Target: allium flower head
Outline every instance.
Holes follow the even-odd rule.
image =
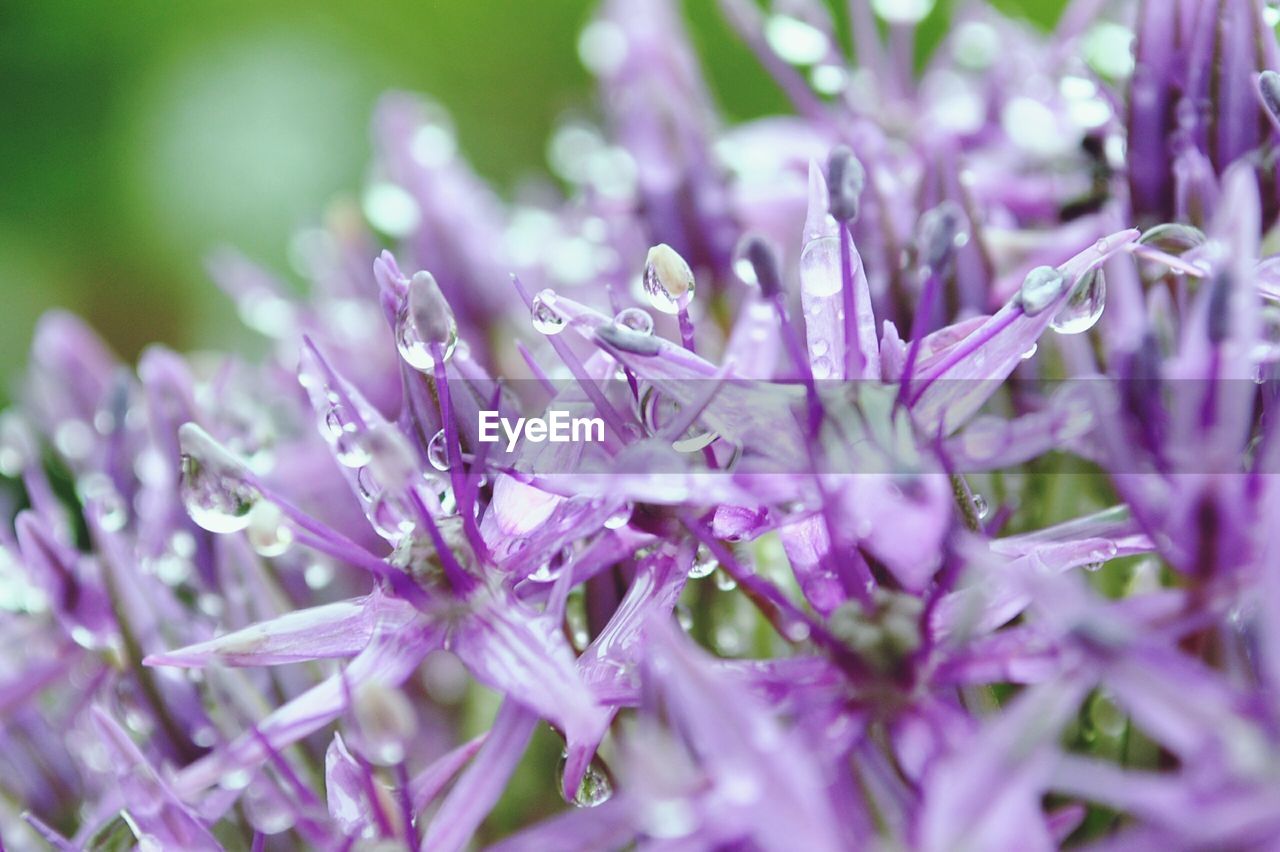
[[[734,125],[719,114],[673,2],[609,0],[581,35],[581,54],[600,84],[599,124],[576,119],[555,131],[550,158],[562,192],[502,200],[462,160],[442,109],[407,93],[387,94],[373,115],[376,156],[360,203],[308,237],[306,296],[230,248],[212,256],[210,273],[272,347],[263,361],[147,349],[134,368],[120,363],[80,320],[55,312],[37,328],[22,404],[1,415],[0,608],[6,655],[0,829],[5,848],[288,849],[812,849],[1269,848],[1280,835],[1280,448],[1274,379],[1280,356],[1280,258],[1273,249],[1280,92],[1272,5],[1250,0],[1071,4],[1056,31],[1042,35],[975,3],[958,9],[944,42],[914,71],[914,37],[932,2],[851,3],[855,63],[817,0],[722,0],[722,12],[792,103],[793,113]]]

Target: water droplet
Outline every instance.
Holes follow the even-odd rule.
[[[1169,222],[1156,225],[1143,232],[1138,241],[1141,245],[1151,245],[1175,256],[1180,255],[1190,249],[1204,244],[1207,240],[1206,234],[1200,229],[1190,225]]]
[[[871,0],[871,4],[875,13],[888,23],[910,25],[918,24],[931,12],[936,4],[936,0]]]
[[[745,284],[754,287],[759,287],[759,281],[754,264],[745,254],[746,242],[740,240],[736,247],[732,263],[732,269],[736,277]]]
[[[605,528],[613,530],[619,529],[627,524],[630,520],[634,509],[630,503],[625,503],[616,510],[604,520],[603,524]]]
[[[257,489],[244,480],[242,466],[201,428],[188,422],[179,429],[181,452],[181,496],[191,518],[201,527],[212,532],[227,533],[243,530],[249,524],[249,513],[261,496]]]
[[[764,26],[764,37],[775,53],[786,62],[797,65],[812,65],[826,57],[831,48],[826,33],[809,23],[786,14],[775,14],[768,18]]]
[[[688,264],[680,254],[666,244],[660,244],[650,249],[645,264],[643,276],[644,290],[651,304],[656,310],[669,314],[675,314],[687,307],[693,298],[695,290],[694,276]]]
[[[433,372],[436,363],[433,349],[438,348],[444,361],[448,361],[456,348],[458,331],[454,314],[441,292],[433,276],[427,272],[418,272],[410,279],[407,297],[397,313],[396,322],[396,343],[401,356],[411,367],[424,372]]]
[[[1069,297],[1052,319],[1050,326],[1056,333],[1067,335],[1083,333],[1094,326],[1102,314],[1105,306],[1106,288],[1105,275],[1101,267],[1088,270],[1076,285]]]
[[[416,517],[405,496],[388,491],[381,494],[376,498],[370,512],[370,520],[377,533],[389,541],[397,542],[413,532],[416,526]]]
[[[260,499],[251,509],[248,516],[247,537],[251,545],[258,554],[265,557],[277,557],[288,551],[294,540],[293,530],[280,507],[272,502]]]
[[[334,438],[333,443],[334,455],[338,462],[347,468],[362,468],[370,462],[371,454],[363,437],[352,423],[350,428],[339,432]]]
[[[607,801],[613,795],[613,786],[608,774],[598,758],[593,758],[587,769],[579,786],[569,803],[580,808],[595,807]],[[567,753],[562,753],[557,769],[557,789],[564,791],[564,774],[567,762]]]
[[[842,285],[839,238],[833,236],[819,238],[808,242],[802,251],[799,270],[802,290],[806,295],[818,297],[830,296],[840,292]]]
[[[417,718],[411,703],[400,690],[377,682],[371,681],[359,689],[355,700],[354,711],[359,730],[362,749],[369,761],[382,765],[394,765],[404,761],[406,745],[413,736],[417,728]]]
[[[1035,316],[1042,312],[1060,296],[1065,284],[1065,277],[1057,268],[1049,266],[1040,266],[1031,270],[1024,279],[1016,298],[1024,313],[1029,316]]]
[[[438,471],[445,472],[450,469],[447,450],[447,440],[445,431],[441,428],[431,439],[428,444],[427,453],[429,463]]]
[[[556,579],[573,558],[573,549],[571,545],[567,545],[552,555],[547,562],[541,565],[529,575],[528,579],[535,582],[550,582]]]
[[[984,496],[975,492],[972,497],[972,502],[975,515],[979,520],[983,520],[989,515],[989,506],[988,502]]]
[[[644,309],[636,307],[629,307],[618,312],[614,319],[615,323],[620,326],[642,334],[652,334],[654,327],[653,317]]]
[[[87,476],[79,483],[77,489],[79,497],[87,507],[91,507],[96,515],[98,524],[105,530],[111,532],[118,531],[124,527],[128,518],[128,507],[109,476],[101,473],[95,473]]]
[[[298,812],[287,797],[283,795],[273,782],[263,778],[258,781],[248,790],[243,798],[245,814],[250,824],[260,833],[267,836],[279,834],[288,830],[296,824],[298,817]]]
[[[700,579],[708,576],[719,567],[719,563],[706,545],[698,545],[694,560],[688,573],[689,579]]]
[[[1021,360],[1029,360],[1035,356],[1038,350],[1038,343],[1032,343],[1032,345],[1020,355]]]
[[[554,290],[548,288],[541,291],[533,297],[531,311],[531,319],[534,329],[545,335],[553,335],[562,332],[566,327],[566,319],[556,311],[557,295]]]
[[[737,581],[722,567],[715,571],[713,577],[716,587],[722,591],[733,591],[737,586]]]

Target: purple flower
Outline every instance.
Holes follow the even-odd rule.
[[[21,406],[0,415],[0,469],[10,524],[0,525],[0,629],[11,650],[0,683],[5,848],[402,848],[426,849],[787,848],[1029,849],[1069,845],[1264,848],[1280,833],[1280,562],[1276,364],[1280,359],[1280,256],[1272,256],[1279,85],[1271,6],[1242,0],[1072,6],[1055,32],[1040,35],[986,10],[965,9],[918,74],[912,71],[915,28],[932,3],[852,4],[857,66],[845,58],[829,11],[815,0],[720,5],[796,113],[732,126],[717,112],[673,3],[607,1],[579,44],[601,87],[602,122],[561,126],[549,149],[564,195],[507,203],[462,161],[441,108],[406,94],[387,95],[374,113],[376,159],[360,205],[307,236],[305,298],[230,249],[213,256],[210,272],[273,347],[262,362],[149,348],[131,370],[75,318],[52,314],[38,328]],[[596,424],[579,439],[555,440],[559,419]]]

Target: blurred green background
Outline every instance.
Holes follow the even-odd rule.
[[[390,87],[431,93],[454,113],[462,147],[479,170],[504,189],[526,172],[543,169],[545,139],[557,116],[568,108],[591,109],[592,83],[576,57],[577,32],[590,15],[592,0],[274,0],[212,0],[208,2],[1,0],[0,16],[0,295],[4,300],[4,332],[0,339],[0,376],[12,378],[23,361],[35,320],[44,309],[61,305],[82,314],[127,358],[154,339],[185,349],[225,339],[234,313],[204,276],[202,258],[216,245],[230,242],[273,267],[284,269],[289,236],[297,226],[316,221],[329,199],[358,190],[369,153],[367,121],[376,94]],[[730,117],[745,118],[786,108],[777,91],[726,27],[713,0],[685,0],[683,7],[717,95]],[[1053,22],[1066,0],[1010,0],[996,4],[1045,24]],[[944,0],[924,26],[923,42],[937,41],[950,11]]]

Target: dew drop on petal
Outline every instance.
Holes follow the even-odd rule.
[[[676,314],[691,303],[695,290],[695,282],[691,268],[681,255],[665,243],[651,247],[647,256],[642,280],[645,292],[652,306],[658,311],[669,314]]]
[[[558,313],[556,309],[557,295],[554,290],[548,288],[541,291],[533,297],[531,309],[531,319],[534,329],[545,335],[554,335],[563,331],[566,327],[566,322],[564,317]]]
[[[654,329],[654,321],[652,316],[642,308],[634,307],[629,307],[618,312],[614,319],[615,324],[642,334],[651,334]]]
[[[128,509],[123,497],[119,493],[110,477],[102,473],[95,473],[84,477],[77,485],[78,495],[87,508],[91,507],[96,516],[98,525],[108,532],[118,531],[124,527],[128,519]]]
[[[735,248],[732,264],[732,270],[735,276],[745,284],[754,287],[759,287],[759,281],[754,264],[746,254],[747,241],[741,240]]]
[[[593,758],[587,769],[577,790],[569,802],[576,807],[583,808],[595,807],[609,800],[613,793],[613,787],[608,775],[599,762],[598,758]],[[563,752],[557,768],[557,789],[563,791],[564,787],[564,775],[567,763],[567,754]]]
[[[410,279],[407,297],[397,313],[395,334],[397,346],[402,358],[414,369],[425,372],[434,370],[436,363],[434,352],[438,347],[444,361],[448,361],[457,345],[458,331],[455,317],[432,275],[427,272],[418,272]]]
[[[264,557],[277,557],[288,551],[293,542],[294,536],[292,529],[279,506],[269,501],[261,500],[255,504],[249,513],[246,535],[255,552]]]
[[[445,430],[441,429],[430,439],[427,449],[428,462],[438,471],[445,472],[450,469],[447,451],[447,442]]]
[[[700,579],[709,576],[719,567],[719,563],[706,545],[699,545],[693,562],[688,573],[689,579]]]
[[[839,237],[821,237],[808,242],[802,251],[800,261],[799,270],[802,289],[805,295],[816,297],[830,296],[840,292],[842,285]]]
[[[630,520],[634,509],[630,503],[624,503],[604,520],[603,524],[605,528],[614,530],[619,529],[627,524]]]
[[[407,745],[417,729],[417,718],[412,705],[406,696],[398,689],[373,681],[360,688],[354,701],[354,711],[364,752],[369,760],[380,765],[395,765],[404,760]]]
[[[371,459],[371,455],[363,437],[352,424],[352,428],[342,430],[334,437],[333,444],[334,454],[339,463],[348,468],[361,468],[368,464]]]
[[[573,549],[571,545],[567,545],[552,555],[547,562],[541,565],[530,574],[528,579],[535,582],[549,582],[555,580],[562,572],[572,559],[573,555]]]
[[[1069,335],[1083,333],[1094,326],[1102,314],[1105,306],[1106,290],[1105,274],[1101,268],[1095,268],[1085,273],[1064,304],[1054,316],[1049,327],[1059,334]]]
[[[185,506],[193,521],[206,530],[218,533],[228,533],[243,530],[249,524],[249,513],[261,496],[257,489],[244,481],[241,471],[227,452],[216,444],[210,436],[194,424],[185,424],[179,431],[182,450],[181,463],[181,495]]]
[[[1060,296],[1065,283],[1065,277],[1057,268],[1049,266],[1040,266],[1031,270],[1024,279],[1016,298],[1024,313],[1029,316],[1034,316],[1042,312]]]
[[[403,495],[387,491],[376,497],[370,512],[370,521],[379,535],[392,542],[397,542],[413,532],[416,526],[416,521],[413,510]]]
[[[972,497],[972,503],[975,514],[979,520],[984,520],[989,513],[989,506],[988,502],[984,496],[975,492]]]

